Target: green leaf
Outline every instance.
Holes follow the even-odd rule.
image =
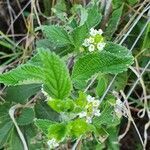
[[[77,138],[82,135],[86,134],[88,132],[92,131],[91,125],[87,123],[86,122],[84,119],[76,119],[76,120],[69,122],[68,127],[70,132],[69,136],[71,134],[73,136],[77,137]]]
[[[7,102],[6,102],[2,104],[0,104],[0,129],[6,122],[10,122],[11,120],[9,114],[9,110],[11,106],[11,104]]]
[[[99,117],[95,117],[93,120],[93,124],[97,127],[99,127],[101,125],[107,125],[105,126],[110,127],[118,125],[120,122],[120,120],[116,115],[114,111],[114,107],[107,103],[103,111],[102,111],[100,116]]]
[[[79,92],[79,96],[75,101],[76,105],[82,108],[84,108],[85,107],[87,103],[87,99],[85,93],[81,92]]]
[[[35,117],[35,114],[34,109],[30,108],[25,108],[23,109],[19,112],[19,114],[20,112],[19,117],[16,118],[16,120],[18,124],[19,125],[24,126],[22,125],[27,125],[32,123]]]
[[[66,125],[66,124],[61,123],[57,123],[57,124],[50,125],[48,129],[48,138],[51,138],[49,139],[53,138],[58,139],[56,140],[61,141],[67,136],[68,132]]]
[[[121,7],[115,10],[114,10],[108,23],[108,25],[104,34],[105,34],[105,37],[106,35],[108,39],[111,39],[112,36],[115,32],[116,31],[119,24],[120,19],[122,14],[123,8],[123,4]]]
[[[104,141],[108,138],[109,134],[108,133],[105,129],[101,127],[97,127],[96,130],[95,134],[96,140],[102,144],[103,142],[104,144]]]
[[[117,127],[110,127],[112,128],[108,128],[107,130],[109,134],[108,140],[107,143],[106,143],[109,150],[119,150],[120,148],[118,138],[119,132],[119,128]]]
[[[72,31],[71,35],[73,39],[75,48],[78,52],[79,50],[79,49],[87,36],[89,31],[86,24],[83,25],[76,28]]]
[[[19,103],[26,103],[28,99],[29,98],[33,95],[40,90],[41,86],[41,84],[31,84],[29,85],[25,85],[11,86],[5,89],[4,92],[5,93],[6,93],[4,97],[5,100],[7,101],[14,102],[12,101]]]
[[[35,121],[35,125],[46,135],[48,135],[48,130],[49,126],[55,123],[57,123],[46,119],[36,119]]]
[[[54,110],[59,113],[62,112],[72,112],[74,109],[75,105],[73,101],[74,100],[68,99],[64,100],[64,101],[57,99],[52,99],[54,100],[49,100],[48,103],[49,106]]]
[[[42,69],[39,67],[29,64],[24,64],[26,65],[20,65],[19,67],[8,72],[3,74],[0,74],[0,83],[4,83],[6,85],[17,85],[26,84],[37,83],[41,83],[41,79],[43,78],[41,75]]]
[[[29,150],[40,150],[45,149],[44,141],[43,139],[45,138],[39,138],[39,136],[37,136],[39,132],[38,133],[37,127],[33,124],[29,124],[31,125],[27,125],[23,127],[22,132],[23,132],[27,142]]]
[[[71,81],[68,70],[64,62],[55,54],[43,49],[40,49],[39,52],[40,57],[43,65],[43,69],[42,72],[44,79],[44,90],[53,98],[59,99],[63,99],[67,97],[70,93],[72,88]]]
[[[112,0],[113,9],[117,9],[122,6],[122,5],[124,2],[124,0],[120,1],[116,0]]]
[[[128,72],[125,72],[118,74],[116,78],[111,87],[111,89],[112,89],[119,92],[119,91],[124,89],[127,84],[127,78],[128,80],[127,73]],[[109,77],[109,80],[112,80],[113,77],[111,77],[113,76]]]
[[[133,6],[134,5],[140,1],[138,0],[127,0],[128,3]]]
[[[67,54],[72,52],[74,50],[74,46],[70,44],[64,45],[66,46],[60,47],[59,45],[55,45],[55,43],[53,43],[48,39],[40,39],[42,40],[38,40],[36,43],[37,48],[42,48],[40,47],[47,49],[49,49],[54,52],[60,56],[63,56]]]
[[[98,79],[98,83],[96,88],[96,92],[99,97],[103,95],[107,87],[108,81],[107,76],[105,75],[99,75]]]
[[[88,26],[89,29],[93,27],[94,27],[99,24],[102,18],[101,14],[99,10],[98,6],[95,5],[91,7],[88,9],[88,16],[86,22]]]
[[[100,52],[90,53],[78,59],[75,64],[73,70],[72,75],[72,79],[74,83],[77,88],[82,88],[87,84],[85,84],[88,79],[93,75],[99,72],[104,73],[106,73],[117,74],[127,70],[127,69],[133,62],[133,58],[130,52],[126,48],[116,44],[110,43],[108,43],[105,47],[103,51]]]
[[[145,52],[147,52],[147,54],[149,54],[150,44],[149,40],[150,42],[150,22],[147,27],[146,32],[144,37],[143,46],[142,44],[142,49],[149,49]]]
[[[51,97],[61,99],[65,98],[70,94],[72,87],[71,81],[68,70],[65,64],[56,54],[52,53],[48,50],[42,48],[38,50],[38,54],[30,60],[27,64],[20,66],[17,68],[7,73],[0,75],[0,83],[4,83],[7,85],[27,84],[36,83],[42,83],[45,85],[43,85],[45,90]],[[30,65],[33,64],[35,65]]]
[[[23,150],[24,149],[21,141],[16,130],[14,128],[12,132],[11,132],[8,144],[8,148],[6,149],[10,150],[14,150],[18,149],[19,150]]]
[[[4,126],[0,128],[0,148],[2,148],[2,147],[7,141],[10,135],[11,131],[13,128],[13,123],[11,122],[7,122]]]
[[[46,102],[42,99],[43,100],[37,100],[37,102],[35,106],[35,112],[36,118],[41,119],[46,119],[54,121],[59,121],[60,120],[59,115],[48,106]]]
[[[69,35],[63,28],[58,26],[51,25],[49,26],[42,26],[43,33],[45,34],[49,41],[50,40],[53,44],[54,42],[56,46],[62,46],[60,47],[70,44],[72,44],[72,42]]]

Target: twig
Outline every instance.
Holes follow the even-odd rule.
[[[129,118],[134,126],[137,133],[140,139],[141,143],[143,147],[144,148],[144,143],[140,133],[135,123],[133,118],[132,117],[130,109],[128,102],[127,97],[122,90],[120,92],[125,101],[126,105],[128,109],[128,113],[127,113]],[[146,149],[144,149],[144,150],[145,150]]]
[[[84,93],[87,92],[87,91],[94,82],[98,76],[99,75],[95,75],[95,76],[91,81],[87,87],[84,91]]]
[[[128,119],[127,127],[126,128],[123,134],[119,135],[118,139],[119,141],[124,138],[128,131],[129,131],[131,123],[131,120]]]

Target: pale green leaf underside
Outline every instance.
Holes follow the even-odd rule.
[[[100,52],[90,53],[83,57],[78,59],[73,69],[72,78],[74,83],[77,87],[80,86],[85,85],[85,82],[93,75],[98,72],[105,73],[117,74],[127,70],[127,69],[133,62],[133,58],[126,48],[112,43],[108,43],[103,51]]]

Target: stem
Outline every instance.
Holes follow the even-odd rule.
[[[82,138],[82,136],[81,136],[75,141],[77,142],[73,145],[72,150],[76,150],[77,147]]]
[[[28,150],[28,147],[25,139],[23,134],[20,129],[16,121],[14,116],[15,112],[15,110],[22,107],[22,105],[20,104],[18,104],[13,106],[9,109],[9,113],[10,117],[12,120],[17,130],[19,136],[22,142],[24,149],[24,150]]]

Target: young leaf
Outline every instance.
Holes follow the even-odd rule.
[[[64,101],[56,99],[52,99],[54,100],[49,100],[48,103],[49,106],[54,110],[59,113],[62,112],[70,112],[74,110],[75,105],[73,101],[74,100],[67,99]]]
[[[76,105],[79,107],[84,108],[85,107],[87,103],[87,99],[85,93],[81,92],[79,92],[79,96],[75,101]]]
[[[91,126],[87,123],[86,122],[84,119],[77,119],[71,122],[69,122],[68,127],[71,135],[77,137],[77,138],[81,135],[86,134],[84,133],[92,131],[91,128],[92,130]]]
[[[71,44],[72,42],[69,35],[63,28],[58,26],[51,25],[49,26],[42,26],[43,33],[45,34],[49,41],[50,40],[53,44],[54,42],[56,46],[58,46],[62,47],[66,45]]]
[[[70,94],[72,86],[71,83],[71,81],[68,70],[64,62],[55,54],[43,49],[41,49],[40,48],[39,53],[43,66],[42,72],[44,79],[44,90],[53,98],[59,99],[63,99],[65,98]]]
[[[126,48],[116,44],[110,43],[108,43],[105,47],[103,51],[99,52],[91,53],[84,56],[78,59],[74,66],[72,75],[72,79],[74,83],[77,88],[83,88],[83,85],[85,85],[86,81],[93,75],[99,72],[104,73],[108,73],[115,74],[120,73],[127,70],[127,69],[133,62],[133,58],[131,54]]]
[[[66,124],[61,123],[57,123],[57,124],[50,125],[48,129],[48,138],[51,138],[49,139],[53,138],[57,139],[59,141],[63,140],[66,136],[68,133],[67,127]]]
[[[10,71],[6,73],[2,74],[0,74],[0,83],[4,83],[6,85],[17,85],[26,84],[37,83],[41,83],[41,81],[43,78],[42,74],[41,76],[42,69],[39,67],[29,64],[24,64],[26,65],[22,65],[17,68]]]

